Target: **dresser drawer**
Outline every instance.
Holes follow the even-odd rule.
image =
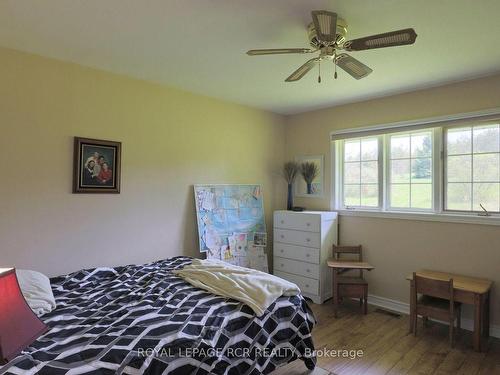
[[[279,271],[274,271],[274,275],[294,283],[299,287],[302,293],[306,293],[314,295],[319,295],[319,284],[318,280],[308,278]]]
[[[288,259],[275,256],[274,259],[274,269],[284,272],[290,273],[315,279],[319,279],[319,265]]]
[[[278,212],[274,212],[274,227],[284,229],[298,230],[303,231],[320,232],[321,222],[321,215],[313,214],[298,213]]]
[[[277,242],[274,242],[274,255],[279,257],[292,259],[312,263],[319,264],[320,260],[320,250],[314,248],[304,247]]]
[[[274,239],[278,242],[289,244],[309,247],[316,248],[320,248],[320,233],[298,231],[292,230],[279,229],[275,228],[274,231]]]

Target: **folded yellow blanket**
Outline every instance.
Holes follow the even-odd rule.
[[[235,299],[248,305],[255,312],[257,316],[261,316],[270,305],[280,296],[290,296],[299,294],[300,290],[297,285],[273,275],[247,268],[237,266],[217,260],[204,260],[194,259],[192,264],[184,267],[183,269],[174,271],[175,274],[181,277],[192,285],[208,291],[214,294]]]

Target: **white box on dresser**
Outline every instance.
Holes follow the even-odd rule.
[[[331,256],[333,244],[337,244],[338,236],[338,221],[336,212],[316,211],[305,211],[301,212],[287,211],[274,211],[274,220],[273,273],[277,276],[295,283],[299,286],[303,295],[311,299],[314,303],[321,304],[327,299],[332,297],[332,278],[331,271],[327,265],[327,259]]]

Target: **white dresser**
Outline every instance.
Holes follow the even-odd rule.
[[[314,303],[321,304],[327,299],[332,297],[332,278],[331,271],[327,265],[327,259],[332,256],[332,244],[337,244],[338,234],[337,212],[309,211],[298,212],[288,211],[274,211],[274,236],[273,259],[274,275],[293,282],[299,286],[303,295],[311,299]]]

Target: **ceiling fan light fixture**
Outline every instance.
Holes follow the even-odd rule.
[[[413,28],[407,28],[346,41],[347,23],[335,13],[324,10],[311,11],[312,21],[307,27],[307,33],[310,45],[313,49],[298,48],[247,50],[248,55],[304,54],[318,52],[320,56],[308,60],[284,80],[288,82],[293,82],[302,79],[314,66],[318,65],[323,61],[334,61],[334,78],[337,79],[337,66],[359,81],[374,71],[358,60],[345,53],[338,54],[339,51],[358,51],[414,44],[417,34]],[[318,66],[319,74],[317,82],[321,82],[321,73],[320,66]]]

